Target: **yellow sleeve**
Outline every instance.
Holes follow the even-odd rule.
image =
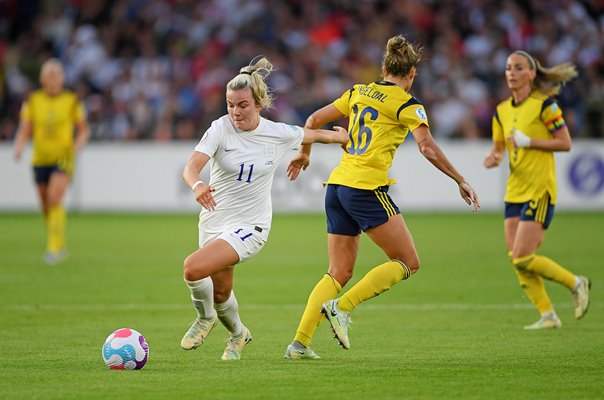
[[[550,133],[552,134],[567,125],[566,124],[562,114],[562,111],[555,101],[550,98],[544,102],[543,107],[540,118],[543,122]]]
[[[83,122],[86,118],[86,112],[84,107],[81,101],[75,100],[77,101],[75,113],[75,117],[74,119],[76,123]]]
[[[503,130],[497,111],[495,111],[495,112],[492,119],[492,140],[495,142],[501,142],[505,141]]]
[[[411,132],[421,125],[425,125],[429,127],[428,120],[424,106],[420,103],[416,103],[411,105],[407,107],[400,113],[399,117],[399,121],[402,125],[406,126],[409,130]]]
[[[353,88],[347,91],[339,98],[335,100],[332,104],[344,115],[348,116],[350,111],[350,100],[355,89],[354,86]]]
[[[32,117],[30,102],[31,101],[31,97],[23,103],[21,107],[20,114],[20,119],[22,120],[31,121]]]

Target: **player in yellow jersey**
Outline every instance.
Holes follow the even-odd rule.
[[[554,152],[571,150],[571,138],[560,108],[551,96],[559,93],[561,85],[577,76],[575,66],[571,64],[562,64],[549,68],[543,68],[535,58],[523,51],[515,51],[507,58],[505,74],[512,96],[498,105],[492,122],[493,149],[483,162],[486,168],[499,166],[507,147],[510,170],[505,198],[505,213],[504,228],[506,245],[521,286],[541,315],[538,321],[524,328],[529,330],[559,328],[561,323],[545,290],[542,277],[566,286],[570,290],[575,304],[575,318],[582,318],[588,310],[590,282],[588,278],[573,274],[552,260],[536,253],[544,239],[545,233],[553,217],[557,194]]]
[[[357,306],[387,290],[400,281],[408,278],[418,270],[420,263],[411,235],[399,210],[388,194],[388,187],[395,182],[387,176],[395,152],[410,131],[417,143],[420,151],[431,163],[458,184],[461,197],[477,211],[479,204],[475,191],[456,170],[433,139],[429,129],[427,116],[423,105],[409,93],[416,75],[416,66],[421,58],[420,52],[401,35],[389,38],[382,65],[383,79],[374,83],[356,85],[332,103],[313,113],[307,120],[306,127],[317,128],[331,121],[349,116],[349,140],[340,162],[328,178],[325,202],[328,230],[328,246],[329,266],[327,274],[317,283],[310,295],[293,341],[286,349],[285,357],[290,359],[319,358],[309,345],[324,313],[341,345],[347,350],[350,346],[348,335],[349,313]],[[337,300],[336,297],[352,276],[358,250],[360,235],[363,231],[384,251],[389,261],[375,267]],[[309,165],[310,146],[303,146],[300,153],[288,166],[289,179],[295,179],[301,170]]]
[[[14,157],[17,161],[21,158],[25,144],[32,138],[33,152],[32,161],[35,180],[47,231],[47,249],[44,257],[47,264],[53,265],[63,261],[67,255],[65,244],[65,231],[66,213],[62,203],[66,191],[74,170],[76,153],[87,143],[89,131],[83,106],[74,93],[63,89],[64,75],[62,66],[57,59],[49,59],[42,66],[40,76],[41,89],[33,92],[21,108],[20,122],[15,141]]]

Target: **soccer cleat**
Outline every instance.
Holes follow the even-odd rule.
[[[536,322],[530,325],[524,326],[524,330],[534,330],[549,329],[553,329],[560,328],[562,325],[560,320],[554,311],[552,311],[542,315],[540,319]]]
[[[46,251],[43,257],[46,264],[52,266],[59,264],[65,261],[66,261],[69,256],[68,250],[62,249],[56,252]]]
[[[337,306],[337,299],[326,301],[322,306],[321,311],[329,322],[336,338],[344,349],[350,349],[350,344],[348,336],[348,327],[352,322],[348,313],[340,311]]]
[[[222,360],[239,360],[243,349],[246,344],[252,341],[252,336],[250,332],[246,327],[242,325],[242,331],[239,335],[230,337],[227,343],[227,347],[226,347],[222,356]]]
[[[321,359],[310,347],[302,347],[300,344],[300,347],[296,346],[292,342],[287,348],[284,357],[287,359]]]
[[[579,276],[580,283],[578,287],[572,293],[573,302],[575,306],[575,317],[580,320],[587,312],[589,305],[589,291],[591,286],[591,282],[588,278],[583,276]]]
[[[208,319],[199,317],[194,321],[189,329],[182,339],[181,342],[181,347],[186,350],[195,349],[200,346],[217,323],[217,317],[215,313]]]

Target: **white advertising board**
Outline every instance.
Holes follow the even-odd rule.
[[[67,195],[67,205],[70,210],[147,212],[158,211],[196,211],[198,207],[181,177],[182,170],[196,143],[182,143],[92,143],[79,155],[76,175]],[[454,182],[434,168],[418,151],[414,142],[411,138],[398,149],[390,174],[398,183],[390,188],[390,194],[402,211],[460,211],[469,209],[461,199]],[[559,191],[557,210],[604,210],[604,141],[584,141],[574,140],[572,152],[556,154]],[[273,204],[275,212],[323,212],[323,182],[338,162],[342,151],[337,145],[315,145],[312,150],[311,165],[295,182],[289,182],[285,172],[289,159],[285,159],[277,171],[273,187]],[[473,142],[441,142],[441,147],[456,167],[478,191],[483,210],[501,210],[508,168],[505,160],[499,168],[486,170],[481,163],[491,146],[489,141]],[[28,152],[18,164],[13,158],[11,145],[0,143],[0,212],[37,210],[38,206]],[[205,170],[202,179],[209,180]]]

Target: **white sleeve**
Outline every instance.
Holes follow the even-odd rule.
[[[219,120],[215,120],[203,135],[199,142],[196,146],[194,150],[205,154],[212,158],[218,149],[220,145],[222,133]]]
[[[285,143],[289,149],[293,149],[299,147],[303,141],[304,135],[304,131],[302,127],[294,125],[290,125],[283,123],[278,123],[279,126],[282,132],[282,136],[284,139]]]

